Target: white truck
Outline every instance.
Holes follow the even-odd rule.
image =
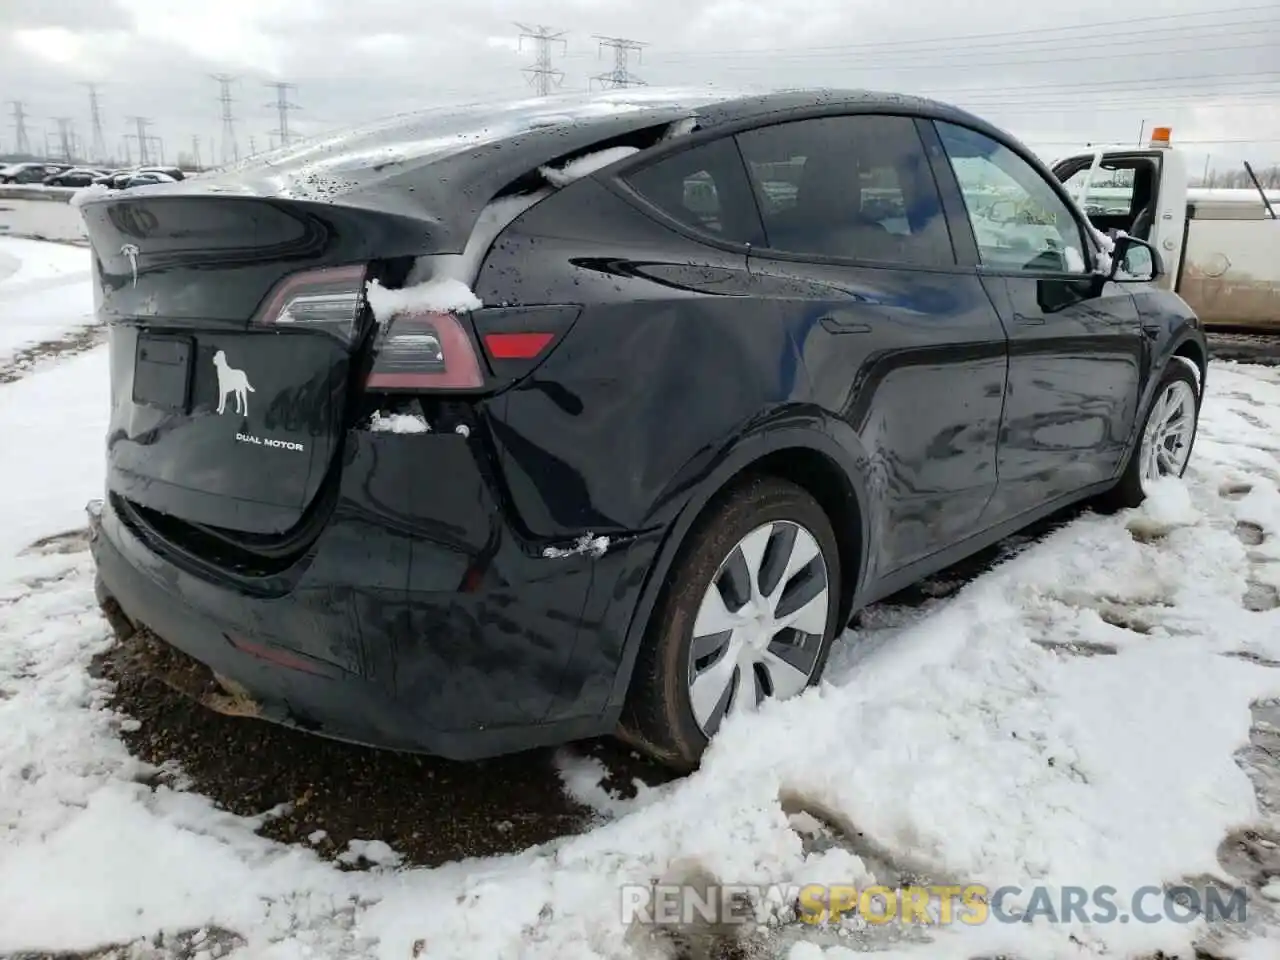
[[[1115,229],[1147,241],[1160,251],[1165,273],[1156,283],[1179,293],[1210,329],[1264,332],[1280,330],[1280,190],[1264,190],[1249,167],[1245,167],[1257,189],[1219,189],[1189,188],[1185,156],[1171,146],[1171,129],[1161,126],[1146,147],[1120,146],[1095,149],[1057,161],[1051,168],[1098,230],[1108,233]]]

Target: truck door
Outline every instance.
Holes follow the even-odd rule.
[[[1098,168],[1089,177],[1095,154],[1085,152],[1054,164],[1053,173],[1074,197],[1087,178],[1091,181],[1077,202],[1095,228],[1105,233],[1118,230],[1148,241],[1161,250],[1165,272],[1156,285],[1173,290],[1178,271],[1186,225],[1187,175],[1183,156],[1168,147],[1167,128],[1158,128],[1158,135],[1146,149],[1104,151]]]

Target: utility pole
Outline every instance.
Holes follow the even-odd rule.
[[[200,137],[194,134],[191,139],[192,149],[192,158],[194,166],[198,170],[202,169],[200,154]]]
[[[232,108],[233,99],[231,95],[231,86],[236,77],[226,74],[215,74],[211,77],[220,84],[220,93],[219,98],[222,108],[222,145],[221,156],[224,164],[239,160],[239,148],[236,138]]]
[[[610,72],[595,76],[591,80],[600,82],[604,88],[623,88],[633,86],[646,85],[645,81],[632,75],[629,70],[629,55],[633,52],[641,55],[645,43],[624,38],[596,36],[602,51],[606,46],[614,50],[614,69]]]
[[[92,142],[89,159],[95,162],[102,163],[107,162],[107,151],[101,116],[100,103],[97,90],[97,83],[86,82],[81,85],[88,89],[90,110]]]
[[[138,144],[139,166],[147,166],[149,162],[148,143],[152,138],[147,136],[146,129],[153,124],[148,118],[137,116],[126,117],[127,121],[136,124],[136,133],[127,135],[125,139],[135,139]]]
[[[565,74],[551,65],[551,49],[553,43],[559,43],[563,48],[567,45],[563,39],[565,31],[554,32],[554,28],[540,25],[530,26],[516,22],[516,26],[522,31],[519,40],[519,49],[523,49],[523,42],[526,38],[535,42],[536,58],[534,65],[521,70],[529,76],[530,83],[534,85],[539,96],[547,96],[553,87],[559,87]]]
[[[249,157],[255,156],[257,152],[256,147],[256,141],[254,136],[250,133],[249,138]]]
[[[296,90],[296,85],[283,82],[268,82],[266,86],[274,88],[277,93],[276,103],[267,105],[276,107],[278,115],[278,126],[277,130],[278,146],[285,147],[290,144],[290,133],[288,127],[288,111],[292,109],[301,109],[298,105],[291,103],[288,99],[288,91],[292,89]]]
[[[67,163],[73,163],[74,144],[75,136],[72,127],[72,118],[64,117],[51,118],[58,124],[58,140],[62,159]]]
[[[9,101],[13,114],[13,123],[16,132],[15,151],[18,155],[31,155],[31,151],[26,124],[25,102],[21,101]]]

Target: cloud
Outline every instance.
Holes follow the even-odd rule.
[[[1268,105],[1280,98],[1280,10],[1212,4],[1207,0],[1167,0],[1158,7],[1118,8],[1104,0],[1083,0],[1062,10],[1004,0],[975,5],[934,0],[852,7],[839,0],[540,0],[539,4],[493,0],[219,0],[212,4],[177,4],[169,0],[131,0],[127,12],[109,0],[7,0],[4,26],[0,28],[0,89],[25,103],[36,124],[51,125],[50,116],[75,116],[79,136],[88,138],[88,101],[80,81],[100,82],[108,142],[120,144],[128,115],[145,114],[171,158],[196,135],[205,149],[221,137],[219,87],[209,74],[232,72],[239,145],[265,147],[277,123],[271,79],[292,82],[291,130],[312,133],[441,102],[527,96],[535,49],[515,22],[564,30],[565,45],[552,47],[552,67],[563,72],[563,90],[584,89],[614,67],[614,50],[601,46],[594,34],[634,38],[648,45],[628,53],[628,68],[651,84],[866,87],[931,95],[974,110],[1051,154],[1088,141],[1134,141],[1141,124],[1172,124],[1176,141],[1220,140],[1216,145],[1186,144],[1270,161],[1280,155],[1280,119]]]
[[[4,0],[4,27],[13,30],[32,28],[63,27],[74,30],[88,30],[110,28],[132,29],[134,18],[129,9],[114,0],[33,0]]]

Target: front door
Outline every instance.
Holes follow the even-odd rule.
[[[1133,433],[1148,354],[1133,297],[1120,285],[1102,281],[1092,272],[1091,255],[1078,215],[1037,168],[1012,148],[970,128],[939,122],[935,126],[969,215],[983,278],[1010,340],[1007,394],[997,459],[999,482],[989,519],[999,522],[1117,476]]]

